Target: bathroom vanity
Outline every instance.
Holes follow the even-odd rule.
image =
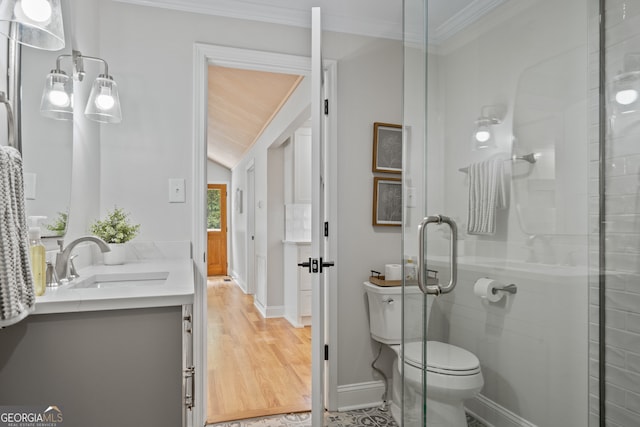
[[[35,312],[20,323],[0,331],[0,405],[56,405],[62,410],[65,425],[175,427],[183,424],[192,403],[193,374],[191,312],[193,301],[193,272],[191,259],[130,262],[120,266],[93,266],[82,269],[76,283],[49,290],[43,297],[38,297]]]

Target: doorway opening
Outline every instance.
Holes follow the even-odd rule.
[[[194,166],[194,255],[196,270],[196,288],[194,310],[196,328],[195,335],[196,395],[196,422],[205,423],[207,417],[209,373],[208,362],[212,359],[208,355],[207,341],[210,334],[207,322],[210,317],[207,308],[207,292],[206,255],[206,242],[204,230],[206,226],[206,188],[207,152],[206,148],[207,130],[207,104],[208,65],[298,74],[310,76],[310,58],[209,45],[196,44],[194,51],[195,74],[194,79],[194,127],[195,131]],[[243,269],[244,274],[239,280],[259,270],[258,254],[261,250],[260,227],[256,227],[255,240],[250,240],[246,220],[235,221],[233,216],[230,220],[230,234],[234,227],[244,228],[245,238],[239,241],[231,240],[229,251],[230,264],[228,274],[233,275],[236,268]],[[328,284],[325,290],[327,315],[324,321],[327,332],[325,342],[332,348],[337,348],[336,320],[337,294],[335,287],[337,280],[337,269],[332,269],[328,275]],[[326,362],[324,376],[312,376],[312,382],[325,382],[324,393],[313,393],[312,399],[320,398],[328,410],[334,410],[337,406],[337,358],[332,357]],[[265,202],[261,197],[260,188],[264,182],[260,176],[263,165],[252,159],[248,165],[239,167],[235,176],[243,176],[243,182],[252,171],[255,175],[255,194],[256,224],[265,218],[259,218]],[[248,210],[248,182],[239,183],[232,179],[229,188],[229,212],[242,211],[246,217]],[[337,226],[337,183],[333,178],[336,174],[329,174],[327,211],[329,220]],[[337,124],[332,120],[327,133],[330,137],[327,162],[334,165],[337,161]],[[330,96],[336,100],[335,61],[327,61],[331,70],[332,82]],[[250,241],[255,245],[255,267],[248,271],[249,261],[247,257]],[[329,248],[328,257],[336,257],[335,234],[327,239]],[[310,115],[309,109],[299,115],[300,122],[292,124],[291,132]],[[251,289],[252,283],[241,283],[247,289]],[[309,100],[308,92],[304,92],[307,104]],[[244,399],[252,399],[251,395],[245,394]]]
[[[296,108],[284,109],[305,76],[296,74],[240,68],[210,64],[208,75],[208,126],[207,156],[209,160],[230,167],[228,180],[236,190],[230,199],[233,206],[229,213],[229,237],[234,249],[226,253],[226,220],[220,212],[227,192],[226,186],[207,185],[207,210],[208,260],[207,273],[208,339],[207,423],[213,423],[295,412],[311,411],[311,327],[294,323],[287,317],[291,304],[285,300],[293,276],[284,274],[285,207],[291,197],[285,187],[294,185],[290,171],[295,169],[291,146],[296,142],[291,130],[300,120],[299,115],[308,116],[309,100],[304,85],[300,89],[306,96],[290,101]],[[297,267],[298,259],[292,259],[291,264]]]

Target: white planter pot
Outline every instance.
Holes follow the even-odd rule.
[[[114,243],[110,243],[109,246],[111,250],[110,252],[104,252],[103,255],[104,265],[117,265],[124,264],[125,260],[125,244],[122,243],[118,244]]]

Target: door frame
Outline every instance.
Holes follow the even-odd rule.
[[[247,166],[245,171],[247,188],[246,195],[247,202],[246,205],[246,219],[247,241],[245,254],[246,272],[247,276],[245,285],[247,294],[254,295],[256,291],[255,276],[256,253],[255,248],[255,161],[252,159]]]
[[[208,65],[217,65],[235,68],[247,68],[262,71],[293,73],[310,76],[311,62],[309,57],[199,43],[194,43],[193,54],[193,113],[192,178],[193,182],[192,237],[192,257],[194,264],[194,332],[195,398],[194,426],[204,426],[206,422],[207,388],[207,324],[206,273],[206,193],[207,133]],[[327,258],[337,260],[338,256],[337,243],[338,217],[337,150],[337,61],[324,59],[323,63],[329,79],[327,91],[330,95],[331,113],[328,118],[327,166],[330,178],[327,188],[326,208],[332,232],[326,242]],[[325,286],[326,291],[325,306],[325,327],[326,341],[330,349],[330,356],[325,368],[325,392],[325,405],[328,410],[337,410],[338,381],[337,376],[337,356],[338,352],[337,333],[337,288],[338,266],[328,270]]]

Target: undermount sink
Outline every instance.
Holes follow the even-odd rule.
[[[138,272],[134,273],[105,273],[92,275],[85,278],[81,278],[70,283],[68,289],[100,289],[111,288],[134,287],[141,287],[160,286],[164,285],[169,274],[168,272]]]

